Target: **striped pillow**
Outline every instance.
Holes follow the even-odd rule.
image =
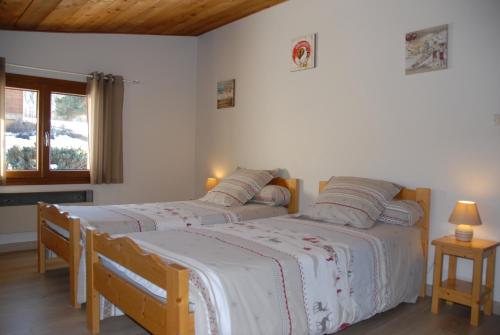
[[[291,194],[289,190],[285,187],[280,186],[276,185],[267,185],[251,199],[250,202],[255,203],[263,204],[273,206],[286,206],[290,202]]]
[[[423,217],[424,213],[423,208],[417,202],[409,200],[399,200],[395,201],[392,201],[388,203],[380,216],[379,215],[378,221],[380,222],[405,226],[413,226]]]
[[[354,177],[332,177],[315,202],[308,210],[305,214],[313,218],[328,222],[346,225],[350,225],[359,228],[369,228],[373,226],[384,209],[386,204],[394,198],[399,192],[401,187],[393,183],[385,181]]]
[[[225,178],[214,188],[203,197],[200,200],[228,207],[235,206],[239,206],[243,205],[262,189],[267,183],[273,179],[273,175],[268,171],[239,168],[232,173],[232,174]]]
[[[277,169],[267,170],[263,170],[261,171],[265,171],[269,173],[273,176],[273,178],[279,177],[282,171],[282,169],[278,168]],[[239,166],[235,169],[237,170],[242,169],[245,169]]]

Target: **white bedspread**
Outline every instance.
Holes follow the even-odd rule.
[[[156,253],[167,261],[173,261],[190,268],[190,301],[195,312],[196,334],[319,334],[332,333],[404,302],[414,302],[418,296],[423,260],[418,230],[414,228],[380,224],[369,230],[360,230],[343,226],[289,217],[277,217],[236,224],[203,228],[194,227],[162,233],[128,234],[144,249]],[[165,298],[165,292],[142,281],[141,285],[147,286],[156,294]],[[123,275],[131,276],[130,272],[120,268]]]
[[[85,231],[88,227],[92,227],[102,232],[107,232],[111,234],[152,231],[164,231],[172,229],[196,226],[200,227],[218,224],[225,224],[266,217],[286,214],[288,210],[284,207],[275,207],[259,204],[249,204],[233,207],[225,207],[195,200],[188,201],[118,205],[98,206],[61,206],[61,210],[69,213],[80,218],[82,251],[78,274],[77,300],[79,304],[86,302],[85,266]],[[49,222],[49,226],[60,234],[68,238],[70,232]]]
[[[113,234],[122,233],[164,230],[189,226],[199,226],[239,222],[249,220],[287,214],[287,209],[283,207],[275,207],[259,204],[249,204],[233,207],[225,207],[196,200],[187,201],[151,203],[97,206],[61,206],[61,210],[69,213],[80,218],[83,233],[87,227],[93,227],[100,231],[104,231]],[[49,223],[52,228],[65,237],[69,236],[68,231]]]

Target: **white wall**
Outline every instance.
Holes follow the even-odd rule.
[[[383,0],[378,1],[346,0],[292,0],[204,35],[197,40],[192,38],[115,35],[55,34],[0,31],[0,53],[8,62],[87,73],[96,70],[124,75],[128,79],[142,80],[140,86],[126,86],[124,113],[124,149],[125,181],[124,185],[0,187],[0,192],[93,188],[96,203],[187,199],[193,195],[193,185],[198,185],[197,193],[201,193],[204,178],[213,175],[221,176],[238,165],[259,168],[282,167],[304,182],[302,209],[317,194],[317,181],[335,175],[353,175],[388,179],[410,187],[427,186],[433,189],[431,237],[452,233],[454,227],[446,222],[456,199],[466,198],[478,201],[484,225],[475,229],[475,236],[500,240],[500,128],[493,125],[493,113],[500,113],[500,38],[500,2],[495,0]],[[444,23],[450,24],[450,66],[448,70],[409,76],[404,76],[404,33]],[[312,32],[318,32],[318,66],[313,70],[291,73],[289,69],[289,47],[291,38]],[[27,216],[12,212],[14,208],[0,208],[0,234],[34,230],[34,211]],[[236,78],[236,108],[216,111],[215,90],[217,80]],[[470,264],[459,264],[459,276],[470,276]],[[495,300],[500,300],[500,275],[496,276]],[[27,74],[44,75],[38,72],[21,71]]]
[[[127,79],[141,80],[140,85],[126,85],[123,117],[124,141],[124,184],[91,186],[87,185],[18,187],[0,187],[0,192],[32,191],[36,190],[93,189],[96,204],[188,199],[192,197],[194,184],[196,93],[196,38],[121,35],[63,34],[17,32],[0,31],[0,55],[6,57],[7,62],[46,68],[86,73],[98,71],[123,75]],[[0,234],[35,230],[34,206],[29,214],[14,207],[0,208]],[[20,71],[7,67],[9,72],[48,76],[81,81],[80,77],[57,76],[36,71]]]
[[[477,237],[500,240],[500,127],[494,126],[494,114],[500,112],[500,1],[494,0],[385,0],[381,1],[351,0],[327,0],[301,1],[295,0],[282,4],[202,36],[198,43],[197,169],[198,185],[209,175],[223,175],[238,165],[256,168],[287,168],[291,176],[301,178],[304,184],[302,209],[317,195],[317,182],[333,175],[352,175],[386,179],[411,187],[421,186],[432,188],[431,238],[453,233],[454,227],[446,221],[457,199],[477,200],[484,224],[474,230]],[[404,72],[404,37],[406,32],[449,23],[449,70],[406,76]],[[299,72],[289,72],[290,39],[312,32],[318,33],[317,69]],[[236,108],[216,110],[216,81],[236,78]],[[470,263],[460,262],[458,276],[469,278]],[[500,275],[496,275],[495,300],[500,300]],[[500,256],[496,264],[500,269]]]

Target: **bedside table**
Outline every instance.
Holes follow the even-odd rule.
[[[478,326],[480,308],[484,303],[484,315],[492,315],[493,302],[494,270],[495,266],[496,248],[500,242],[483,240],[474,238],[471,242],[465,242],[457,241],[454,236],[446,236],[432,241],[435,248],[434,275],[433,280],[432,309],[432,313],[439,314],[439,305],[440,299],[461,304],[466,305],[471,307],[471,317],[470,324],[474,326]],[[456,279],[456,271],[457,257],[465,258],[473,260],[473,276],[472,283],[465,281]],[[444,255],[449,255],[449,262],[448,279],[442,282],[442,268]],[[482,286],[483,261],[487,257],[487,262],[486,283]]]

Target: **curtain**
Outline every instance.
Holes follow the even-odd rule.
[[[89,78],[87,82],[87,91],[89,106],[89,123],[90,171],[91,183],[96,184],[123,183],[123,156],[122,133],[122,116],[124,89],[123,77],[119,76],[105,75],[102,73],[94,72]]]
[[[6,88],[5,79],[5,58],[0,57],[0,184],[5,184],[6,179],[5,172],[6,174],[5,153],[5,86]]]

